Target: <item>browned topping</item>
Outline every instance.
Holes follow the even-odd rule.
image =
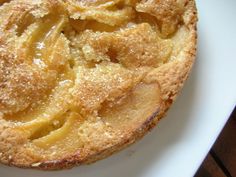
[[[125,137],[132,132],[160,109],[161,99],[160,85],[153,72],[175,58],[180,50],[175,44],[175,39],[183,34],[177,30],[182,27],[182,31],[187,30],[183,27],[183,15],[185,11],[185,2],[173,0],[80,0],[59,1],[47,0],[38,1],[26,0],[13,0],[9,3],[6,3],[0,7],[0,119],[0,161],[13,164],[28,164],[32,167],[39,167],[42,161],[60,159],[76,152],[98,152],[120,142]]]
[[[75,50],[78,50],[78,47],[81,50],[85,60],[90,61],[96,62],[107,61],[115,61],[119,62],[123,66],[129,68],[133,68],[145,66],[156,67],[168,60],[171,52],[171,41],[166,40],[162,40],[158,37],[157,33],[153,30],[149,24],[143,23],[144,24],[134,25],[126,29],[111,33],[95,33],[91,31],[85,31],[84,33],[73,39],[74,43]]]

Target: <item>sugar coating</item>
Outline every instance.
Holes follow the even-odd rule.
[[[66,1],[42,0],[37,1],[25,0],[13,0],[6,3],[1,2],[0,13],[0,150],[0,159],[2,163],[26,167],[49,169],[69,167],[79,163],[89,163],[117,150],[135,141],[140,137],[159,119],[174,100],[188,74],[193,62],[193,58],[195,54],[196,34],[195,29],[196,15],[194,2],[189,0],[101,0],[70,0]]]

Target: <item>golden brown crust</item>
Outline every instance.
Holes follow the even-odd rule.
[[[5,164],[14,166],[47,170],[70,168],[76,165],[89,164],[112,154],[135,142],[148,132],[165,114],[179,92],[188,76],[195,59],[197,34],[196,30],[197,16],[195,2],[191,0],[168,1],[162,0],[144,0],[140,1],[116,0],[109,3],[101,2],[94,7],[87,1],[75,1],[71,0],[66,3],[62,1],[46,0],[40,5],[27,0],[13,1],[0,7],[0,16],[8,11],[13,12],[4,18],[7,20],[0,20],[0,42],[2,46],[0,52],[0,92],[0,124],[0,161]],[[46,49],[42,52],[36,48],[33,54],[26,49],[35,42],[41,42],[41,38],[30,38],[30,36],[41,35],[40,31],[46,31],[48,37],[43,40]],[[80,140],[72,143],[76,147],[68,150],[53,154],[61,145],[57,140],[70,145],[69,139],[75,139],[74,133],[78,133]],[[137,2],[138,16],[148,12],[147,18],[136,18],[132,9]],[[59,19],[54,16],[58,11],[48,14],[54,8],[61,9],[62,13]],[[148,117],[142,116],[131,119],[138,107],[140,115],[148,113]],[[147,104],[140,105],[140,93],[144,99],[151,100]],[[43,57],[43,63],[32,56],[38,54]],[[134,105],[133,112],[126,110],[127,105]],[[133,36],[129,39],[137,38],[136,42],[127,41],[126,36]],[[127,51],[128,46],[134,47],[135,53]],[[20,22],[19,27],[15,31],[14,26],[16,21]],[[157,17],[157,26],[150,20]],[[29,20],[29,24],[21,23],[25,18]],[[46,127],[44,132],[38,128],[39,126]],[[40,118],[40,112],[44,112],[44,119]],[[160,3],[163,8],[151,5]],[[63,29],[63,34],[57,33],[59,29]],[[42,20],[49,15],[49,21]],[[146,31],[150,38],[146,37],[143,31]],[[142,95],[149,89],[150,94]],[[122,18],[128,14],[130,19]],[[158,50],[166,52],[151,53]],[[92,29],[82,33],[83,29]],[[146,21],[151,24],[152,28],[147,25]],[[14,53],[18,54],[16,61]],[[48,48],[56,49],[51,52]],[[128,119],[123,120],[124,114]],[[47,27],[41,29],[42,24]],[[56,149],[51,145],[55,143]],[[51,45],[51,41],[57,41]],[[54,27],[49,25],[53,22]],[[169,10],[174,8],[175,12]],[[160,57],[157,61],[153,59]],[[35,65],[31,64],[33,59]],[[87,20],[85,24],[82,20]],[[77,28],[79,24],[82,28]],[[9,28],[14,30],[9,32]],[[157,41],[156,46],[153,41]],[[100,44],[104,48],[99,48]],[[71,67],[76,68],[71,71]],[[15,117],[16,112],[19,116]]]

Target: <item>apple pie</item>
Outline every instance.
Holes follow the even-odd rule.
[[[164,115],[175,99],[190,71],[193,64],[196,52],[196,32],[197,14],[194,0],[36,0],[2,0],[0,10],[0,162],[12,166],[48,170],[68,168],[78,165],[91,163],[108,156],[135,142],[152,129]]]

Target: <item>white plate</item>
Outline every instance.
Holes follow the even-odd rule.
[[[97,163],[87,166],[76,167],[71,170],[52,172],[44,172],[32,170],[24,170],[0,165],[0,176],[3,177],[101,177],[192,177],[199,166],[222,129],[230,114],[236,102],[236,0],[230,0],[225,1],[219,0],[198,0],[197,3],[199,14],[199,23],[198,27],[199,31],[198,57],[192,73],[177,101],[172,107],[168,114],[153,131],[136,144],[121,152]]]

